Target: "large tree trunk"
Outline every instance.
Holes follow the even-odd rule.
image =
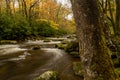
[[[103,32],[104,26],[101,19],[102,19],[100,12],[98,8],[98,5],[97,0],[71,0],[72,6],[73,11],[77,28],[77,36],[79,41],[80,49],[80,55],[84,70],[84,80],[116,80],[116,76],[114,70],[113,64],[111,60],[110,56],[107,49],[105,39],[103,35],[104,35],[104,30]]]

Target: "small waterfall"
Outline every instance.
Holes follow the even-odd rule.
[[[45,52],[53,54],[53,58],[52,61],[56,61],[62,57],[63,55],[64,54],[60,54],[63,52],[59,49],[53,48],[45,48],[41,49],[46,51]]]
[[[40,40],[32,41],[30,40],[24,44],[29,45],[39,45],[52,44],[57,44],[62,42],[60,41],[52,41],[52,40],[49,42],[44,42],[44,40]]]
[[[0,48],[0,55],[4,55],[14,53],[22,51],[26,51],[28,49],[25,49],[19,48],[19,45],[1,45]]]
[[[14,61],[26,59],[26,56],[32,55],[30,53],[26,52],[22,53],[24,54],[17,56],[19,57],[9,59],[10,61]]]

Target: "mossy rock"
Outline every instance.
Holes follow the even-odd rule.
[[[64,39],[58,39],[60,38],[56,39],[52,39],[52,41],[64,41]]]
[[[77,75],[83,77],[84,72],[83,74],[83,68],[81,64],[81,62],[73,62],[73,70],[76,76]]]
[[[76,38],[76,35],[71,35],[67,36],[67,38],[72,39]]]
[[[67,45],[65,44],[56,44],[55,47],[59,49],[65,49]]]
[[[9,40],[0,40],[0,44],[17,44],[17,41]]]
[[[80,58],[79,53],[80,52],[72,52],[68,53],[73,57],[76,58]]]
[[[70,41],[66,40],[65,40],[60,43],[62,44],[69,44]]]
[[[51,42],[51,40],[47,39],[42,42]]]
[[[47,71],[45,72],[38,77],[33,80],[59,80],[58,75],[59,74],[55,71]]]
[[[72,52],[79,52],[79,45],[78,41],[72,41],[69,43],[68,44],[65,50],[65,51],[69,53]]]
[[[41,46],[35,46],[31,49],[33,50],[37,50],[41,49]]]
[[[65,50],[69,42],[70,41],[65,40],[63,41],[59,44],[58,45],[57,43],[55,47],[60,49],[64,49]]]

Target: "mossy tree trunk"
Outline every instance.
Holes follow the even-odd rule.
[[[80,55],[84,70],[84,80],[116,80],[116,76],[114,70],[113,64],[112,62],[106,46],[105,38],[104,37],[104,33],[103,28],[104,30],[104,25],[103,25],[101,16],[100,12],[98,8],[98,5],[97,0],[71,0],[72,6],[73,11],[77,28],[77,36],[79,41],[80,51]]]
[[[120,36],[120,0],[115,0],[116,2],[116,26],[114,32],[115,32],[115,36]]]

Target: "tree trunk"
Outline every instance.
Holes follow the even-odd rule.
[[[104,30],[104,25],[103,25],[101,16],[100,12],[98,8],[98,5],[97,0],[71,0],[72,6],[73,11],[77,28],[77,36],[79,41],[80,51],[80,55],[82,63],[84,70],[84,80],[116,80],[116,75],[114,71],[113,63],[112,62],[109,54],[107,49],[105,39],[103,35],[104,35],[103,28]]]
[[[120,0],[116,0],[116,21],[115,34],[116,36],[120,35]]]
[[[10,0],[5,0],[6,2],[6,13],[9,15],[11,15],[11,11],[10,4]]]
[[[108,8],[110,16],[111,17],[107,16],[107,17],[111,22],[112,26],[114,30],[114,34],[116,34],[115,25],[114,14],[112,8],[113,10],[112,5],[111,3],[113,3],[109,0],[108,3]]]
[[[32,12],[33,14],[32,9],[32,8],[36,7],[35,6],[39,1],[40,0],[35,0],[37,1],[33,2],[32,6],[31,4],[29,8],[29,14],[28,12],[29,16],[28,14],[28,19],[31,25],[31,18],[32,20],[31,16],[32,18]]]
[[[15,5],[16,4],[15,0],[12,0],[13,4],[13,14],[17,13],[16,12]]]
[[[28,18],[28,14],[27,7],[26,0],[21,0],[22,2],[22,6],[23,12],[25,15],[27,20]]]
[[[22,14],[23,13],[22,4],[21,0],[17,0],[18,2],[19,10],[19,14]]]

